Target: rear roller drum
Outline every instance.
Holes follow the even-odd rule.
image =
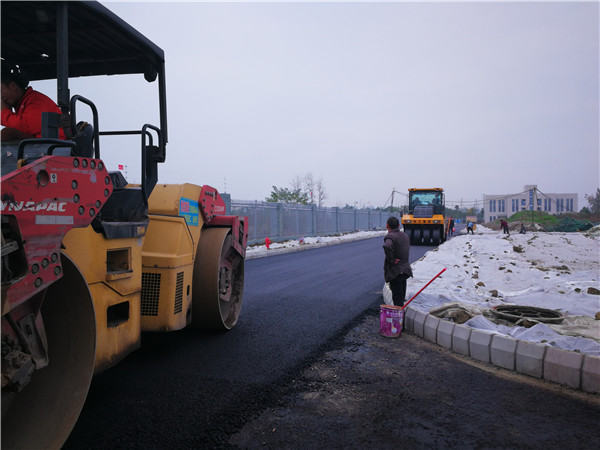
[[[236,325],[241,311],[244,279],[244,258],[232,247],[232,239],[229,228],[209,228],[202,231],[194,266],[192,301],[192,326],[198,328],[225,331],[229,330]]]
[[[48,366],[34,372],[31,381],[20,393],[2,393],[2,448],[45,449],[58,449],[62,447],[78,418],[87,396],[94,369],[96,336],[95,315],[91,296],[86,282],[76,266],[64,254],[62,258],[63,277],[48,288],[41,312],[47,337],[49,360]]]

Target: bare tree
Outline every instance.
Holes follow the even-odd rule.
[[[308,196],[311,204],[314,204],[314,200],[316,192],[315,191],[315,181],[313,176],[310,172],[305,175],[304,180],[304,190],[305,192]]]
[[[319,178],[315,185],[318,206],[319,208],[321,207],[323,202],[327,197],[327,196],[323,180],[322,178]]]
[[[588,202],[589,205],[592,213],[595,214],[599,214],[600,212],[600,188],[598,188],[595,194],[586,194],[585,197]]]
[[[303,191],[303,179],[299,176],[295,176],[290,183],[292,191]]]

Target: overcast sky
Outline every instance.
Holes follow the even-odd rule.
[[[262,200],[269,195],[272,185],[289,186],[292,179],[310,172],[325,182],[328,206],[350,204],[383,206],[393,188],[404,193],[410,187],[444,187],[447,200],[481,200],[483,194],[519,193],[525,184],[536,184],[545,193],[577,192],[580,208],[585,205],[583,194],[594,192],[599,185],[599,11],[597,2],[575,3],[360,3],[142,3],[102,2],[165,51],[169,128],[167,162],[159,167],[160,182],[210,184],[240,200]],[[82,80],[72,82],[70,91],[94,99],[99,107],[101,129],[140,128],[145,121],[158,124],[157,87],[138,76],[104,77],[101,83]],[[110,165],[127,164],[130,179],[139,180],[139,155],[137,139],[128,151],[105,138],[102,155]]]

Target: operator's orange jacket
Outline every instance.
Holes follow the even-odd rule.
[[[41,137],[41,132],[42,112],[52,112],[61,113],[61,111],[55,103],[50,98],[43,94],[28,87],[14,113],[9,108],[1,110],[1,124],[6,127],[13,128],[37,138]],[[63,130],[59,128],[59,139],[66,139]]]

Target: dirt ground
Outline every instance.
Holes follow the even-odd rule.
[[[358,448],[362,449],[373,448],[594,448],[600,438],[600,396],[583,393],[483,364],[453,354],[406,332],[399,338],[386,338],[379,335],[379,308],[371,308],[353,329],[338,338],[329,349],[280,389],[279,400],[248,421],[242,429],[230,437],[229,445],[241,448]]]

